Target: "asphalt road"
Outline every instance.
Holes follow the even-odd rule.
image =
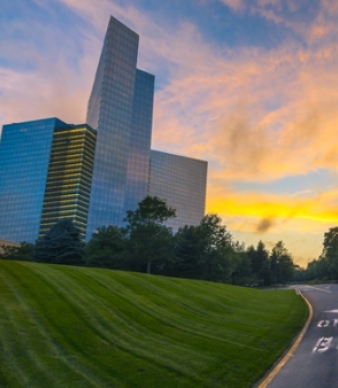
[[[300,345],[287,363],[268,385],[268,388],[338,388],[338,285],[312,286],[301,286],[297,287],[309,301],[313,308],[313,318],[305,335]]]

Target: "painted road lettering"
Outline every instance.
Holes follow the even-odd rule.
[[[317,327],[322,328],[324,328],[330,326],[331,321],[329,320],[320,320],[317,325]],[[338,325],[338,319],[333,319],[332,322],[332,326],[335,327]]]
[[[329,349],[333,339],[333,337],[321,337],[317,342],[315,347],[313,348],[312,352],[313,354],[318,352],[319,353],[323,353],[327,351]]]
[[[317,327],[328,327],[330,323],[330,321],[328,320],[322,320],[318,323]]]

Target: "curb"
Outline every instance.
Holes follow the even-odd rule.
[[[296,293],[304,299],[308,306],[309,311],[309,315],[307,320],[304,326],[299,334],[296,338],[292,345],[268,374],[258,385],[255,385],[256,388],[266,388],[272,380],[279,372],[282,368],[292,356],[295,351],[298,347],[305,334],[312,319],[313,315],[313,308],[309,302],[299,290],[296,290]]]

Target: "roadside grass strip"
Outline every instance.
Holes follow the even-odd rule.
[[[288,346],[307,318],[308,311],[303,299],[293,291],[264,291],[201,281],[169,278],[135,273],[79,267],[63,266],[18,262],[0,261],[0,387],[82,387],[144,387],[149,388],[184,387],[251,387],[266,371]]]

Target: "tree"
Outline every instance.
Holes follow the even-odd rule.
[[[283,242],[279,241],[272,250],[270,256],[271,266],[271,270],[273,275],[276,280],[276,283],[285,283],[292,278],[294,266],[292,258],[290,254],[285,247]]]
[[[98,228],[96,232],[92,236],[91,240],[86,244],[85,253],[86,261],[87,265],[92,266],[116,269],[129,269],[128,266],[126,254],[126,246],[127,242],[126,235],[126,231],[122,228],[110,225],[109,227],[103,226]]]
[[[43,237],[36,241],[32,256],[35,261],[55,264],[84,265],[84,242],[81,240],[79,232],[71,219],[64,219],[57,222]]]
[[[266,249],[264,243],[261,241],[259,241],[256,250],[256,254],[254,260],[252,264],[253,268],[253,271],[260,277],[263,269],[265,265],[269,260],[269,253]]]
[[[8,260],[15,260],[17,255],[18,248],[17,246],[9,245],[1,245],[0,247],[1,249],[0,254],[0,258]]]
[[[250,259],[252,271],[256,278],[259,283],[263,285],[270,285],[272,280],[272,275],[270,265],[269,253],[265,247],[264,243],[261,241],[259,241],[257,247],[251,246],[248,248],[247,253]]]
[[[300,265],[296,265],[295,263],[294,268],[293,276],[292,280],[296,282],[302,282],[308,280],[308,273],[306,269],[301,267]]]
[[[328,260],[325,256],[321,256],[317,259],[315,259],[308,263],[306,270],[306,278],[307,280],[318,279],[327,279],[331,278],[330,264]]]
[[[198,226],[187,226],[180,228],[175,238],[175,251],[177,258],[177,273],[181,276],[216,281],[225,281],[229,279],[234,267],[233,259],[234,253],[232,246],[231,234],[227,232],[226,227],[221,224],[221,218],[215,214],[205,215]]]
[[[146,272],[151,274],[151,268],[153,262],[163,266],[172,256],[172,234],[171,229],[164,225],[164,222],[171,218],[176,216],[176,211],[167,205],[165,201],[155,196],[147,196],[139,203],[137,209],[133,211],[129,210],[125,219],[127,236],[129,239],[128,252],[133,263],[134,269],[141,271],[146,267]]]
[[[2,245],[0,248],[2,249],[2,253],[0,253],[0,258],[6,259],[9,260],[28,261],[32,261],[32,254],[34,247],[34,245],[30,243],[25,242],[21,242],[19,246],[6,245]]]
[[[201,275],[200,265],[201,261],[200,257],[203,253],[204,249],[204,241],[201,237],[201,231],[200,226],[186,225],[179,229],[174,238],[175,242],[174,244],[175,248],[175,263],[173,266],[173,271],[172,275],[186,278],[199,279]]]
[[[242,244],[237,241],[232,246],[235,254],[234,259],[236,265],[235,269],[232,274],[232,280],[233,284],[243,285],[246,284],[253,284],[257,282],[252,272],[251,261],[243,243]]]
[[[328,268],[328,274],[331,279],[334,277],[338,277],[338,227],[330,228],[328,232],[324,234],[324,240],[323,245],[322,258],[325,258],[327,260]]]

